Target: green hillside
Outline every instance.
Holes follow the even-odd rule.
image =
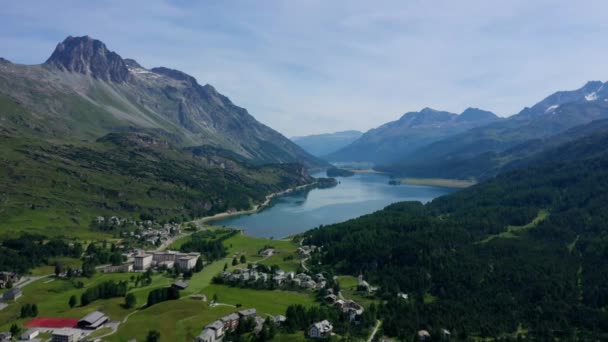
[[[531,338],[558,338],[564,340],[602,340],[608,338],[608,286],[608,237],[605,223],[608,219],[608,154],[604,142],[608,134],[575,141],[547,152],[527,168],[506,173],[486,182],[438,199],[426,205],[411,202],[397,203],[371,215],[309,232],[308,242],[323,246],[323,251],[310,264],[321,264],[340,272],[356,275],[362,272],[371,283],[380,285],[379,294],[386,299],[383,327],[388,335],[409,339],[420,329],[437,332],[445,328],[460,339],[475,337],[515,337],[515,332],[525,333]],[[410,301],[399,300],[396,295],[400,291],[409,294]]]

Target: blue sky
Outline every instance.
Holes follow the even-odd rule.
[[[352,129],[366,130],[399,117],[404,113],[426,107],[459,112],[470,106],[491,110],[504,117],[513,114],[557,90],[578,88],[588,80],[607,80],[608,1],[484,0],[436,1],[328,1],[324,0],[174,1],[77,1],[55,0],[51,1],[6,1],[0,14],[0,55],[14,62],[31,64],[44,62],[59,41],[70,35],[88,35],[101,40],[123,57],[133,58],[146,67],[163,66],[179,69],[196,77],[201,84],[210,83],[261,121],[288,136]]]

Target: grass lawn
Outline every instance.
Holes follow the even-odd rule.
[[[378,300],[367,294],[357,291],[358,280],[355,276],[344,275],[342,276],[338,276],[338,280],[340,287],[342,293],[345,298],[354,300],[358,303],[364,306],[368,306],[373,303],[378,304]]]
[[[118,332],[103,339],[106,341],[127,341],[134,338],[140,341],[144,341],[149,330],[156,330],[160,332],[161,336],[161,341],[193,341],[205,325],[235,310],[233,308],[225,306],[210,307],[204,302],[192,300],[185,298],[180,300],[163,302],[142,310],[130,316],[127,322],[121,325]]]
[[[299,342],[308,341],[308,340],[305,335],[304,332],[300,331],[292,334],[284,333],[279,332],[271,341],[274,342]]]
[[[287,271],[295,271],[298,267],[300,262],[296,252],[298,246],[289,240],[273,240],[254,237],[242,234],[238,234],[224,241],[224,245],[228,248],[229,257],[245,255],[248,262],[259,262],[268,266],[275,264]],[[271,246],[279,253],[263,260],[258,252],[266,246]],[[289,255],[294,257],[290,260],[282,260]]]
[[[54,274],[55,270],[55,263],[59,262],[59,263],[63,264],[66,269],[69,267],[76,269],[82,267],[82,260],[77,258],[63,257],[56,257],[58,258],[53,258],[49,260],[49,265],[46,265],[35,268],[30,271],[31,275],[36,276],[46,275],[50,274]]]
[[[284,316],[287,306],[293,304],[312,305],[316,303],[313,293],[303,292],[277,291],[248,289],[235,287],[231,287],[224,285],[211,285],[202,292],[209,298],[212,298],[214,294],[217,294],[219,302],[233,305],[240,304],[245,308],[256,308],[259,315],[268,314],[274,315],[283,314]]]

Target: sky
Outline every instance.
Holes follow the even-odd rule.
[[[163,66],[178,69],[194,76],[202,84],[209,83],[239,106],[244,107],[260,121],[288,136],[322,133],[351,129],[366,130],[397,119],[404,113],[427,107],[459,113],[469,106],[490,110],[501,116],[509,116],[541,100],[552,92],[579,88],[588,80],[608,80],[608,19],[608,1],[515,0],[505,1],[479,0],[440,1],[430,0],[367,1],[311,0],[208,1],[176,0],[27,1],[4,1],[0,15],[0,56],[17,63],[36,64],[43,62],[64,37],[88,35],[100,40],[124,58],[133,58],[145,67]]]

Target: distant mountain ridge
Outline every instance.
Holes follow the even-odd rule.
[[[334,152],[348,145],[360,137],[364,133],[354,130],[345,131],[313,135],[292,137],[291,140],[308,152],[314,156],[321,157]]]
[[[380,170],[416,177],[469,178],[484,179],[495,175],[509,165],[516,165],[518,160],[528,158],[546,148],[555,146],[557,141],[569,141],[568,134],[580,138],[582,132],[593,133],[594,129],[593,121],[608,119],[608,84],[598,81],[590,81],[580,88],[572,91],[559,91],[547,97],[530,108],[525,108],[517,114],[502,121],[471,129],[421,147],[407,156],[402,156],[400,161],[387,163],[378,167]],[[537,148],[531,148],[530,144],[538,144]],[[585,125],[590,125],[586,128],[574,129]]]
[[[108,133],[122,131],[129,127],[148,129],[160,129],[175,136],[174,140],[183,146],[193,146],[206,145],[236,153],[254,164],[299,162],[308,167],[326,165],[322,161],[310,155],[284,136],[258,121],[243,108],[237,106],[210,85],[199,85],[195,78],[180,71],[162,67],[147,69],[132,59],[124,59],[116,53],[108,49],[104,43],[87,36],[77,37],[70,36],[60,43],[43,65],[21,65],[3,61],[0,65],[0,95],[17,102],[26,110],[27,116],[16,117],[3,112],[0,131],[15,135],[26,135],[56,139],[93,140]]]
[[[472,128],[503,120],[491,112],[475,108],[468,108],[460,114],[436,110],[427,107],[417,112],[408,112],[399,119],[370,130],[351,144],[327,156],[325,160],[340,162],[372,162],[378,164],[390,163],[404,157],[421,147],[450,136]]]

